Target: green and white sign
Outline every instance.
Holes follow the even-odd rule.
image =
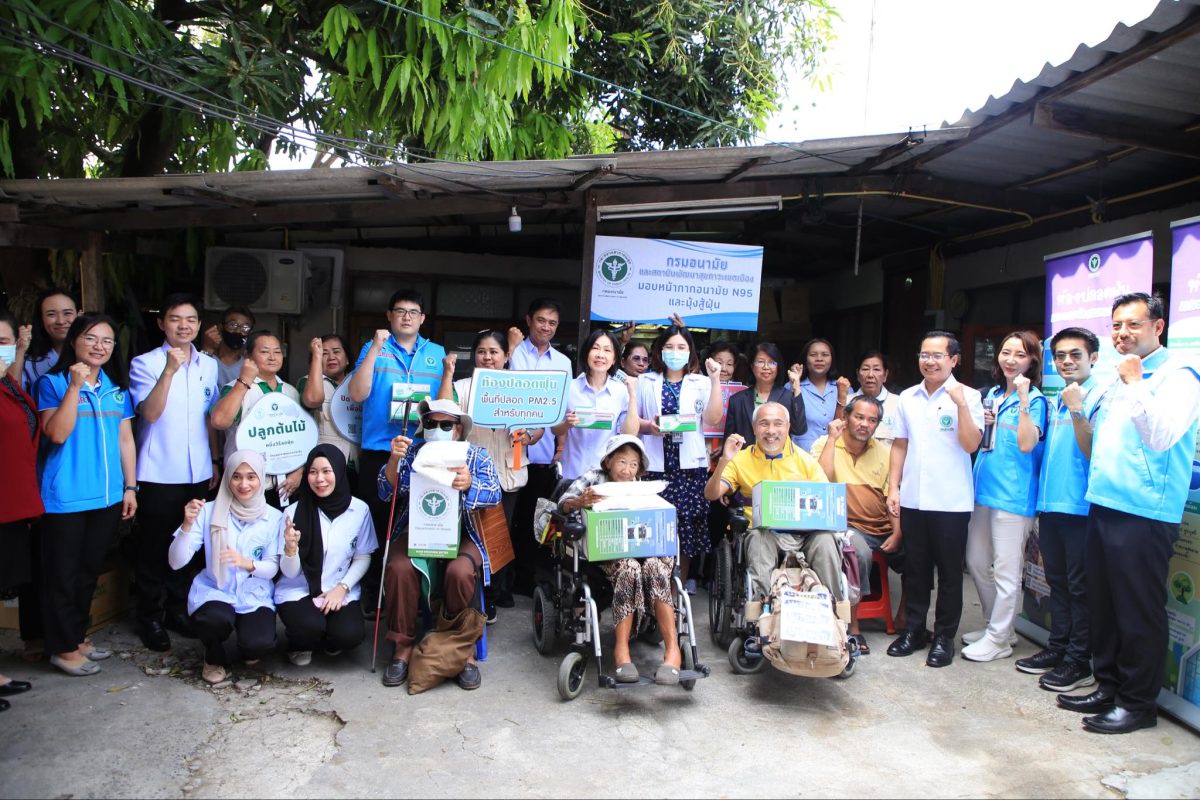
[[[409,537],[408,556],[413,557],[454,559],[458,556],[460,537],[460,493],[414,471],[410,476],[409,509]]]
[[[318,443],[318,427],[312,417],[293,400],[282,393],[272,392],[263,396],[242,419],[237,429],[236,444],[238,449],[252,450],[263,454],[265,461],[265,470],[268,475],[284,475],[304,465],[308,454]]]

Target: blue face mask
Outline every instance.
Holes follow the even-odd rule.
[[[427,441],[451,441],[453,438],[453,430],[443,430],[440,428],[424,429],[423,438]]]
[[[690,358],[690,351],[663,350],[662,353],[662,359],[667,368],[674,370],[678,370],[683,369],[687,365]]]

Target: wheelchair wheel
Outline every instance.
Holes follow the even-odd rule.
[[[679,645],[681,652],[681,669],[687,671],[695,670],[695,661],[688,636],[679,636]],[[696,679],[680,680],[680,686],[684,689],[690,691],[696,686]]]
[[[533,600],[532,622],[535,648],[541,655],[547,655],[554,649],[556,641],[557,612],[543,587],[539,585],[535,589]]]
[[[577,698],[582,691],[587,662],[581,653],[572,651],[564,659],[559,667],[557,685],[559,694],[564,700],[569,701]]]
[[[836,679],[846,679],[852,676],[856,670],[857,662],[857,658],[851,658],[842,672],[835,676]]]
[[[732,546],[728,539],[724,539],[717,545],[716,558],[716,566],[713,584],[709,599],[710,635],[713,643],[721,647],[727,647],[732,637],[731,626],[732,601],[733,597],[732,588],[733,559]]]
[[[767,660],[765,656],[755,659],[747,659],[744,650],[744,640],[741,636],[733,638],[727,649],[729,663],[736,674],[754,674],[760,671],[765,665]]]

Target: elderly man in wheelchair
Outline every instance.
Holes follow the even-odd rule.
[[[734,433],[726,440],[722,453],[705,488],[705,497],[710,500],[717,500],[728,495],[743,501],[746,515],[751,515],[750,499],[754,486],[763,481],[794,481],[827,482],[827,478],[817,461],[807,452],[793,444],[789,434],[790,422],[788,409],[779,403],[769,402],[758,407],[752,417],[756,443],[746,449],[744,437]],[[742,555],[749,578],[748,600],[761,600],[769,596],[771,574],[783,554],[798,550],[836,600],[844,600],[841,548],[835,534],[827,531],[776,531],[768,529],[752,528],[744,534]]]

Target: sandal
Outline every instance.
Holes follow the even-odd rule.
[[[655,675],[655,683],[659,685],[677,685],[679,682],[679,676],[680,672],[679,668],[664,662],[658,668]]]
[[[56,654],[50,656],[50,663],[68,675],[79,677],[94,675],[101,671],[100,666],[94,662],[85,659],[82,663],[77,665],[69,662]]]
[[[223,666],[217,665],[212,665],[205,662],[202,668],[202,679],[207,683],[211,685],[220,683],[226,679],[227,675],[227,671]]]
[[[857,643],[859,655],[870,655],[870,648],[864,636],[860,633],[856,634],[849,634],[848,639]]]
[[[640,676],[636,667],[632,662],[627,662],[617,665],[615,673],[616,679],[619,683],[636,683],[640,680]]]

